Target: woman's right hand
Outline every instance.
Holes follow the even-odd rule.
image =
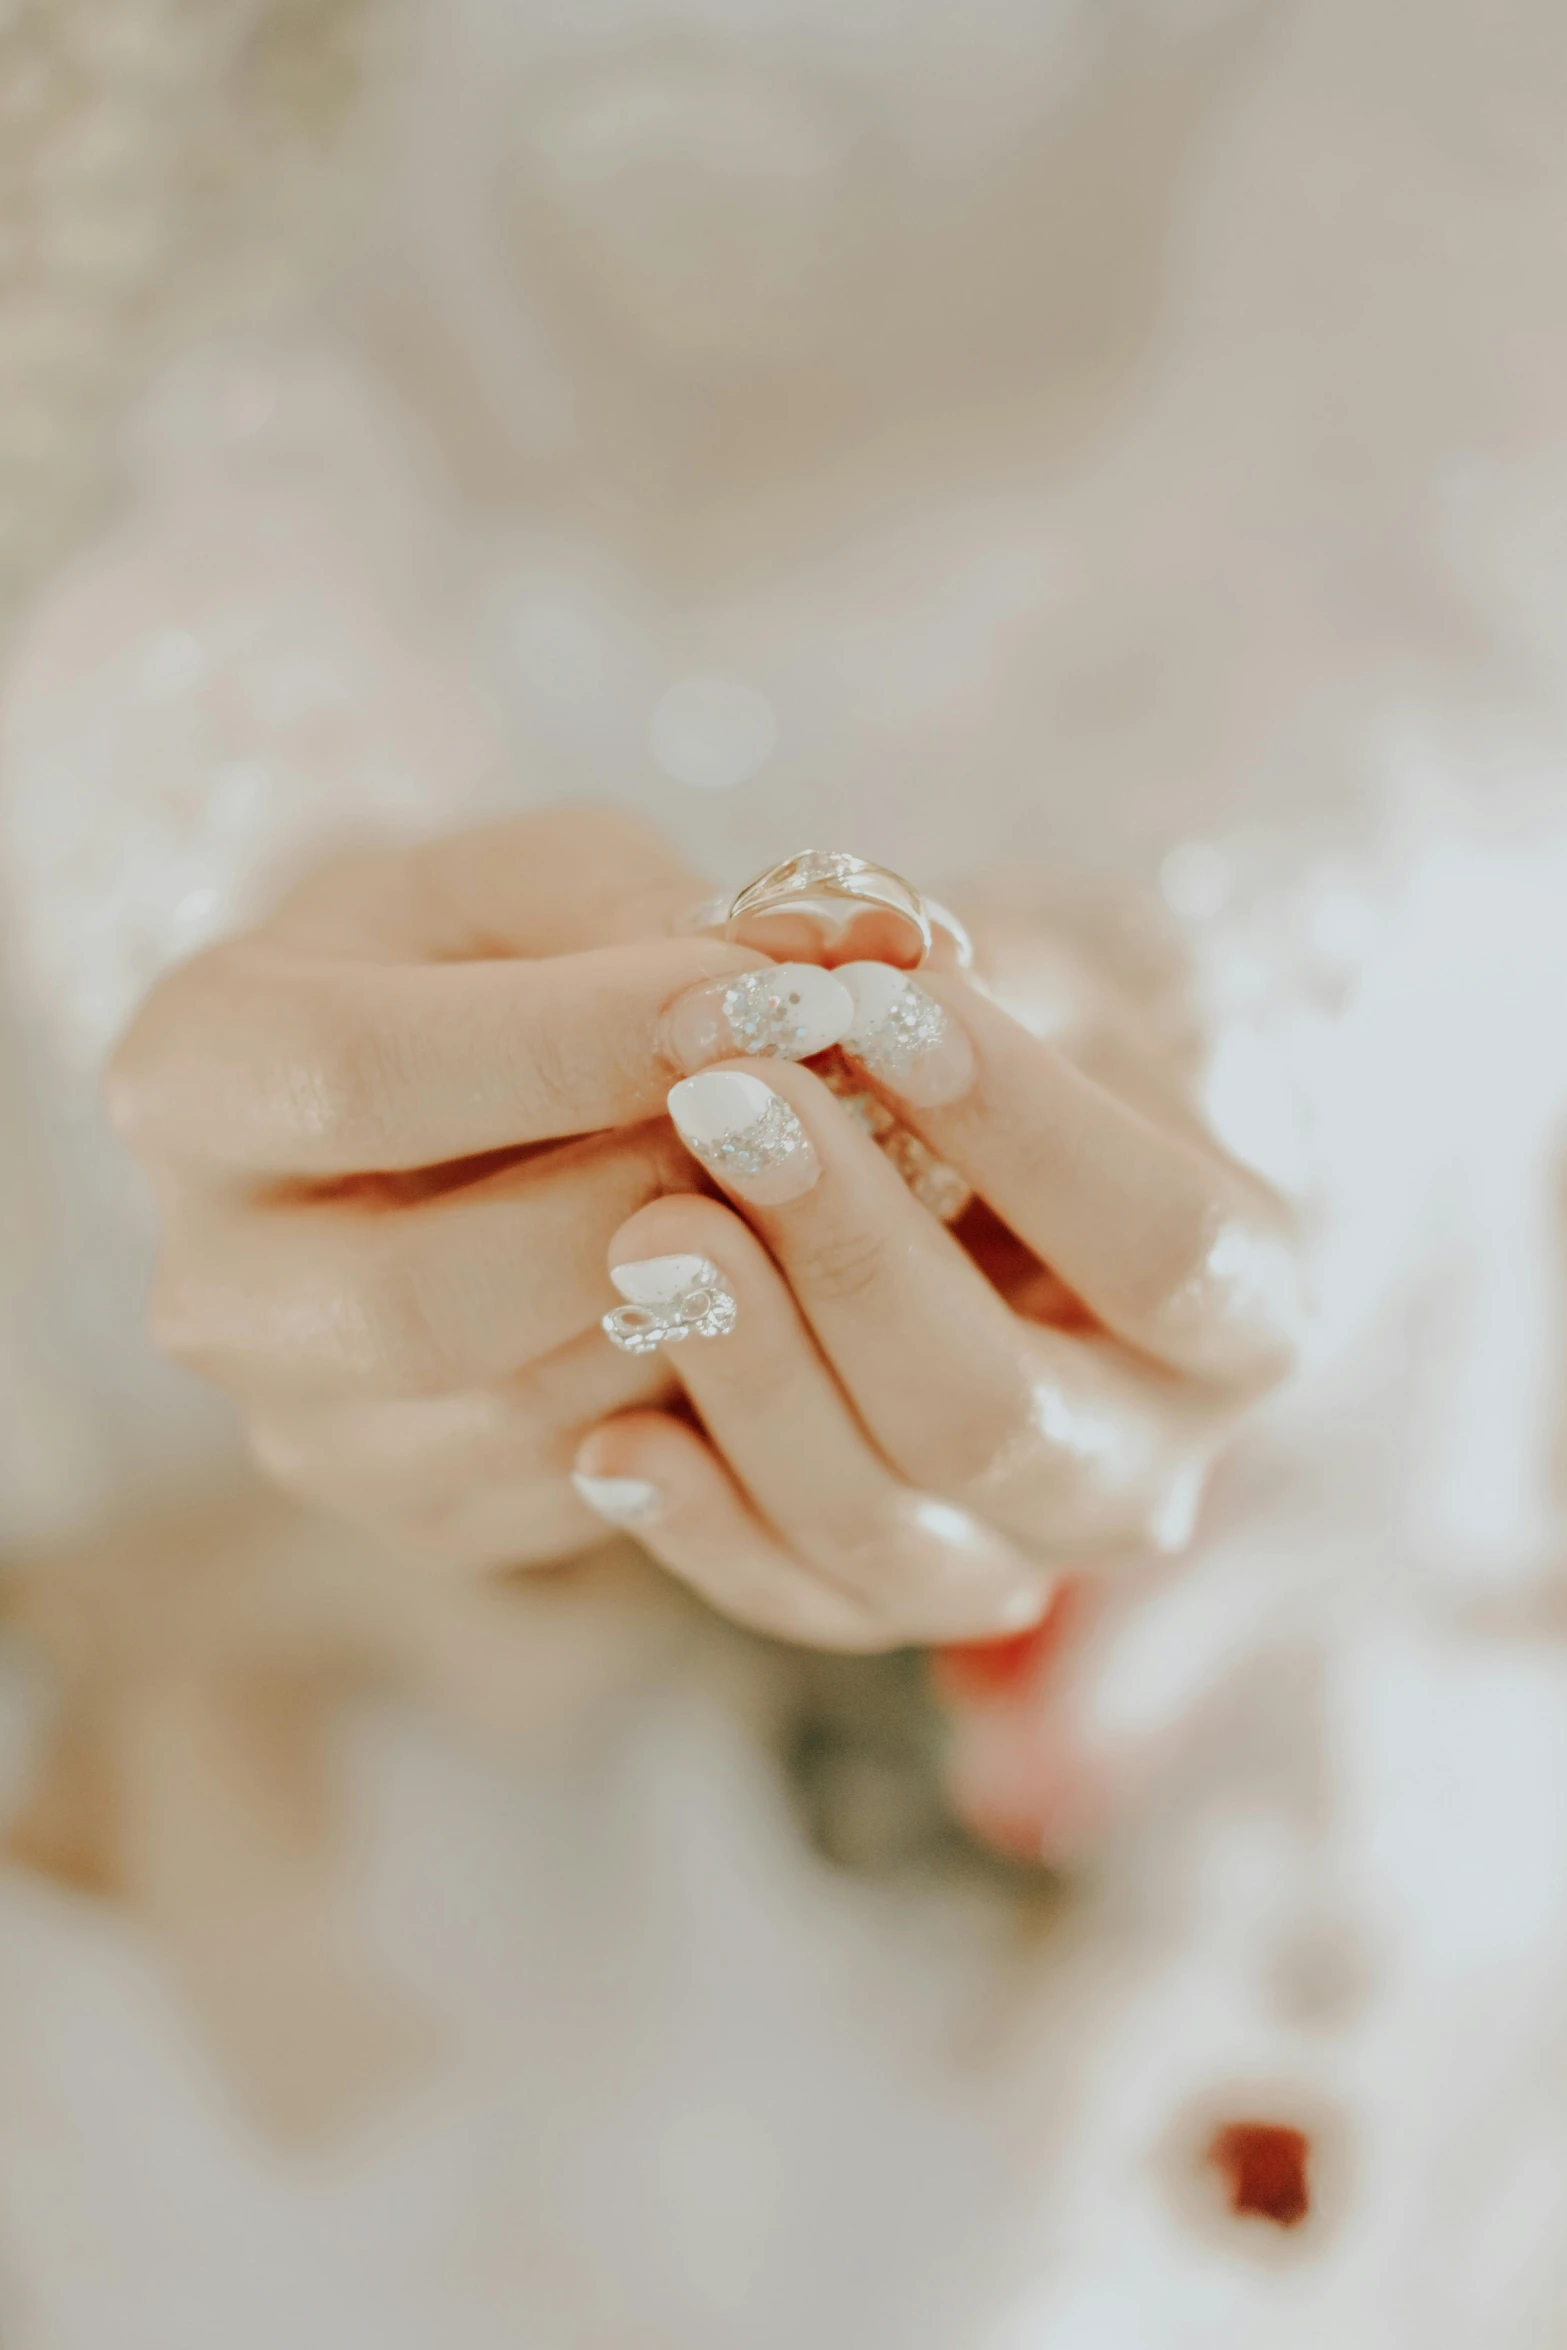
[[[265,925],[178,968],[151,995],[117,1053],[109,1077],[110,1113],[153,1181],[166,1235],[153,1319],[162,1346],[234,1394],[259,1461],[284,1486],[454,1567],[542,1564],[604,1538],[568,1475],[584,1432],[628,1407],[665,1401],[675,1392],[663,1359],[618,1353],[601,1336],[607,1240],[649,1200],[700,1181],[663,1114],[671,1080],[736,1047],[721,1011],[726,986],[765,958],[674,929],[707,889],[657,836],[609,812],[560,811],[330,866],[293,892]]]

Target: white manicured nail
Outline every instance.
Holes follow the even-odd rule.
[[[651,1307],[674,1305],[689,1289],[721,1279],[711,1261],[698,1254],[673,1254],[611,1266],[609,1277],[622,1297],[634,1304]]]
[[[976,1069],[973,1048],[963,1029],[939,1002],[904,973],[877,962],[860,962],[841,966],[836,975],[854,1000],[853,1020],[842,1039],[845,1050],[888,1090],[918,1107],[934,1107],[957,1099],[971,1087]]]
[[[816,965],[788,964],[764,967],[729,980],[707,981],[680,996],[666,1014],[662,1046],[671,1060],[690,1073],[731,1054],[801,1061],[826,1050],[841,1038],[853,1018],[853,998],[833,974]]]
[[[700,1254],[676,1254],[612,1266],[610,1277],[628,1303],[603,1316],[602,1327],[615,1345],[629,1354],[653,1353],[661,1344],[682,1342],[691,1337],[714,1338],[726,1335],[735,1325],[738,1310],[733,1290],[721,1270]]]
[[[595,1476],[573,1471],[572,1482],[583,1502],[604,1521],[619,1527],[650,1523],[659,1514],[660,1496],[657,1488],[648,1481],[633,1477]]]
[[[723,1010],[734,1041],[734,1050],[744,1054],[800,1060],[827,1049],[841,1038],[852,1022],[854,1007],[851,993],[832,973],[816,965],[788,964],[741,975],[724,993]]]
[[[758,1204],[777,1205],[797,1197],[813,1187],[821,1173],[816,1154],[795,1111],[770,1086],[746,1072],[711,1069],[681,1081],[668,1094],[668,1110],[681,1137],[693,1154],[729,1187]]]

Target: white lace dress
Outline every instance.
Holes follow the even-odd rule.
[[[1074,1699],[1088,1737],[1158,1748],[1161,1792],[1120,1833],[1069,1911],[1028,1928],[985,1894],[842,1877],[809,1854],[732,1678],[677,1655],[603,1727],[530,1763],[500,1762],[410,1703],[358,1711],[341,1731],[356,1937],[433,2031],[434,2053],[322,2154],[280,2152],[235,2097],[141,1930],[14,1874],[0,1884],[0,2335],[18,2350],[515,2350],[1118,2350],[1121,2344],[1545,2350],[1566,2307],[1567,1660],[1559,1636],[1559,1138],[1567,1100],[1567,469],[1560,123],[1567,59],[1551,7],[1518,0],[1501,31],[1458,6],[1169,9],[1090,26],[1066,11],[840,11],[707,9],[670,34],[621,6],[533,13],[467,0],[431,16],[362,274],[289,336],[195,356],[164,380],[134,426],[119,515],[34,607],[8,672],[0,809],[14,986],[0,1331],[5,1530],[15,1544],[175,1491],[232,1444],[221,1408],[152,1363],[138,1331],[146,1220],[91,1110],[91,1065],[157,967],[234,923],[323,845],[588,794],[651,812],[720,881],[803,845],[847,845],[949,890],[977,867],[1107,875],[1157,897],[1190,943],[1218,1130],[1305,1203],[1319,1310],[1306,1365],[1227,1465],[1187,1572],[1100,1642]],[[1239,2117],[1299,2126],[1313,2142],[1314,2211],[1291,2232],[1226,2215],[1197,2158],[1213,2125]],[[34,1701],[15,1687],[15,1774]]]

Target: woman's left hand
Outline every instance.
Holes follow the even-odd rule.
[[[730,1332],[664,1348],[695,1415],[632,1411],[597,1428],[577,1456],[579,1491],[676,1573],[759,1630],[819,1645],[865,1648],[1003,1637],[1041,1619],[1063,1572],[1092,1558],[1180,1549],[1190,1534],[1207,1469],[1243,1408],[1289,1368],[1299,1312],[1292,1224],[1281,1202],[1180,1116],[1162,1116],[1100,1081],[960,977],[858,964],[838,973],[856,992],[857,1019],[845,1046],[866,1081],[980,1196],[979,1224],[1033,1272],[1007,1298],[968,1249],[914,1200],[892,1166],[819,1077],[804,1066],[729,1061],[674,1088],[669,1106],[684,1141],[734,1204],[696,1195],[658,1198],[617,1232],[608,1259],[622,1293],[665,1315],[686,1295],[732,1291],[737,1311]],[[1069,1328],[1041,1302],[1063,1287],[1078,1306]]]

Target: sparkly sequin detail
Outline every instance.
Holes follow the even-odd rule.
[[[879,1077],[889,1080],[905,1075],[917,1062],[940,1045],[948,1033],[949,1019],[942,1006],[912,983],[906,983],[889,1009],[868,1030],[852,1032],[845,1041],[849,1050]]]
[[[708,1166],[721,1175],[754,1177],[780,1165],[809,1148],[808,1138],[795,1112],[776,1094],[753,1122],[716,1142],[694,1143],[687,1137],[687,1146]]]
[[[777,974],[764,969],[743,975],[725,991],[722,1009],[738,1050],[747,1056],[804,1059],[813,1027],[802,1016],[800,992],[781,983]]]
[[[828,1077],[829,1088],[837,1095],[845,1112],[871,1139],[879,1142],[898,1128],[898,1121],[876,1096],[858,1087],[852,1078],[841,1072],[832,1072]]]
[[[951,1223],[961,1216],[974,1197],[973,1189],[957,1170],[941,1159],[875,1096],[859,1086],[847,1066],[836,1058],[823,1074],[846,1114],[879,1146],[919,1202],[943,1223]]]
[[[691,1337],[714,1338],[728,1334],[737,1325],[738,1309],[734,1293],[714,1267],[700,1281],[693,1284],[668,1304],[655,1307],[625,1303],[602,1317],[602,1328],[620,1350],[635,1355],[651,1354],[662,1344],[680,1343]]]
[[[914,1197],[942,1223],[951,1223],[961,1216],[974,1198],[973,1189],[953,1166],[941,1160],[921,1139],[905,1128],[897,1125],[881,1142],[882,1151],[898,1170]]]

